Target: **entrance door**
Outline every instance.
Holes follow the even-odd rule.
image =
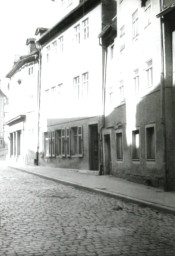
[[[104,158],[105,164],[104,162],[105,168],[105,174],[111,174],[111,168],[112,168],[111,164],[112,166],[111,161],[111,148],[110,135],[108,134],[106,135],[104,135]]]
[[[99,164],[98,147],[99,147],[98,142],[98,125],[96,124],[92,125],[89,125],[89,158],[90,166],[90,170],[98,170],[99,168]]]

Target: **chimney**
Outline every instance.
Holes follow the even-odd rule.
[[[38,40],[48,29],[43,27],[38,27],[35,32],[35,34],[37,37]]]
[[[26,46],[27,45],[29,50],[28,51],[29,54],[35,51],[36,49],[36,44],[35,43],[36,39],[34,38],[28,38],[26,42]]]

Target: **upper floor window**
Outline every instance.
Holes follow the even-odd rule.
[[[88,18],[86,19],[83,21],[82,20],[83,32],[83,38],[85,41],[88,37],[89,39],[89,19]]]
[[[61,83],[57,85],[56,88],[56,93],[59,97],[60,95],[61,97],[62,91],[63,84]]]
[[[133,39],[134,39],[138,36],[139,32],[138,17],[138,8],[132,15],[132,31]]]
[[[152,60],[150,60],[146,62],[146,70],[145,68],[146,74],[146,85],[147,87],[151,87],[153,84],[153,71],[152,64]]]
[[[122,51],[125,47],[125,26],[123,25],[120,29],[120,51]]]
[[[46,47],[46,51],[47,51],[46,55],[47,63],[50,61],[50,45]]]
[[[79,97],[79,92],[80,80],[79,76],[75,77],[74,76],[73,83],[73,93],[74,99],[80,98]]]
[[[53,57],[54,58],[55,58],[57,54],[57,41],[56,39],[53,43],[52,41],[52,48],[53,50],[52,49]]]
[[[33,66],[30,66],[28,69],[28,73],[29,75],[33,75]]]
[[[60,36],[58,39],[58,48],[60,53],[63,52],[63,36]]]
[[[119,98],[120,102],[123,102],[124,100],[124,82],[122,79],[119,84]]]
[[[88,85],[89,75],[87,71],[86,73],[82,74],[82,81],[81,92],[81,96],[84,97],[88,95]]]
[[[145,12],[145,27],[147,27],[151,22],[151,1],[149,0],[146,1]]]
[[[79,44],[80,42],[80,25],[79,24],[75,26],[74,29],[74,34],[75,42]]]
[[[133,79],[134,81],[134,88],[136,95],[139,91],[139,70],[137,69],[135,70],[134,71],[134,75]]]

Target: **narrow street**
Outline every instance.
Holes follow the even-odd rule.
[[[32,255],[39,256],[49,256],[78,255],[82,256],[105,255],[109,256],[113,255],[138,256],[175,256],[175,216],[159,212],[146,207],[141,207],[132,203],[125,203],[121,201],[91,192],[80,190],[51,181],[47,180],[2,166],[0,169],[0,255],[5,256],[28,256]]]

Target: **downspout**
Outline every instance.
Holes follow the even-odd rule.
[[[39,157],[40,141],[40,110],[41,94],[41,61],[42,57],[41,52],[41,48],[42,47],[38,46],[39,53],[38,62],[38,67],[39,65],[38,72],[38,97],[37,102],[38,100],[37,113],[37,144],[36,161],[36,165],[39,165]]]
[[[102,48],[102,123],[100,129],[100,166],[99,175],[103,175],[104,173],[104,167],[103,150],[103,139],[102,132],[105,127],[105,116],[106,98],[106,79],[107,61],[107,47],[102,44],[102,41],[101,43],[99,38],[99,44]]]
[[[167,145],[166,126],[166,122],[165,103],[165,33],[164,22],[163,17],[160,17],[160,24],[161,42],[161,85],[160,89],[161,95],[161,121],[163,132],[163,155],[164,173],[165,182],[164,185],[164,190],[167,191],[169,190],[168,181],[168,177],[167,158]],[[161,11],[163,10],[164,2],[164,0],[160,0],[160,7]]]

